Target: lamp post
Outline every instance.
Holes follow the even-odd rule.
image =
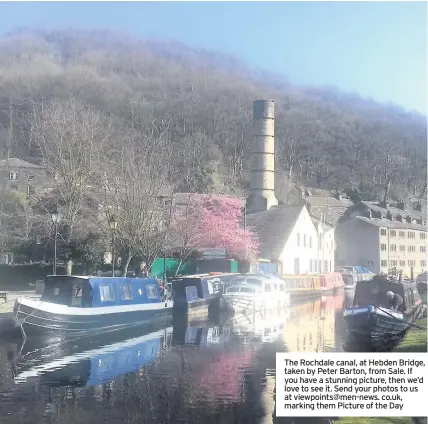
[[[111,258],[112,264],[112,274],[113,278],[115,274],[114,265],[114,248],[115,236],[115,232],[118,223],[112,215],[108,222],[109,226],[112,232],[111,251],[112,260]]]
[[[56,275],[57,265],[57,244],[58,224],[61,220],[62,219],[62,215],[58,207],[51,213],[51,218],[54,224],[54,256],[53,271],[53,275]]]

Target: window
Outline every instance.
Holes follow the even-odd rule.
[[[381,267],[387,267],[387,261],[385,260],[381,260]]]
[[[399,231],[399,237],[405,237],[405,231]]]
[[[414,266],[415,264],[415,260],[408,260],[408,266]]]
[[[312,272],[313,270],[313,263],[311,258],[309,261],[309,271]]]
[[[158,298],[155,286],[153,285],[147,285],[146,287],[146,291],[148,299],[153,299]]]
[[[18,185],[16,184],[11,184],[10,187],[12,190],[18,190]]]
[[[404,245],[400,245],[400,251],[403,252],[405,251],[405,246]]]
[[[396,230],[391,230],[390,233],[391,238],[392,237],[396,237]]]
[[[272,287],[274,287],[274,291],[278,291],[278,288],[277,284],[273,284],[275,285]]]
[[[280,284],[279,287],[279,291],[284,291],[285,289],[284,284]]]
[[[390,266],[395,267],[397,266],[397,260],[391,260],[390,262]]]
[[[270,284],[266,284],[265,287],[265,292],[271,292],[271,285]]]
[[[297,246],[300,246],[300,233],[297,233]]]
[[[130,300],[133,298],[132,293],[132,289],[131,285],[122,285],[121,287],[120,285],[121,299],[122,300]]]
[[[81,307],[82,303],[82,287],[80,286],[75,286],[73,289],[73,295],[71,305],[73,307]]]
[[[312,248],[312,238],[313,237],[309,236],[309,248]]]
[[[303,244],[305,248],[306,246],[306,234],[304,234],[303,237]]]
[[[396,250],[396,245],[395,244],[391,244],[390,246],[390,250],[391,252],[395,252]]]
[[[420,263],[421,267],[425,267],[426,265],[426,260],[421,260]]]
[[[381,251],[386,251],[387,249],[387,245],[386,244],[382,244],[380,245]]]
[[[29,176],[28,174],[28,181],[34,181],[35,180],[35,176],[30,174]]]
[[[115,300],[115,293],[114,288],[110,285],[101,285],[100,288],[100,294],[101,300],[102,302],[113,301]]]
[[[329,261],[329,270],[331,273],[332,269],[332,261]]]
[[[255,290],[251,287],[245,286],[241,286],[240,288],[240,292],[255,293]]]
[[[30,196],[34,195],[35,194],[35,190],[33,186],[32,185],[28,185],[27,188],[27,195]]]
[[[415,252],[415,246],[408,246],[408,252]]]
[[[421,253],[425,253],[426,251],[426,246],[420,246],[420,251]]]
[[[407,264],[406,263],[405,260],[400,260],[400,266],[403,267]]]
[[[209,281],[208,280],[207,285],[209,294],[212,295],[214,293],[214,289],[213,282]]]
[[[328,262],[326,259],[324,262],[324,272],[328,272]]]
[[[300,274],[300,262],[299,258],[295,258],[294,261],[294,274]]]
[[[420,233],[420,239],[424,239],[422,240],[426,239],[426,233]]]
[[[17,180],[18,178],[18,173],[14,171],[10,172],[9,173],[9,180]]]
[[[415,238],[415,233],[414,232],[410,232],[409,230],[408,234],[408,238],[413,239]]]
[[[380,230],[380,235],[382,236],[386,236],[387,234],[387,230],[383,228],[381,229]]]

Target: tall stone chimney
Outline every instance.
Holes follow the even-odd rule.
[[[269,100],[256,100],[253,105],[253,127],[252,160],[250,190],[250,195],[247,200],[247,213],[253,213],[267,210],[272,206],[278,204],[274,191],[275,171],[274,167],[275,159],[274,120],[274,102]]]

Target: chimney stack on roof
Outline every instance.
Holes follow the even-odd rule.
[[[389,209],[390,203],[390,201],[388,197],[385,197],[381,203],[380,201],[380,207],[384,208],[385,209]]]
[[[405,203],[403,199],[400,199],[397,203],[396,207],[399,209],[404,210],[405,210]]]
[[[422,202],[423,201],[419,200],[415,203],[414,208],[415,210],[421,212],[422,210]]]
[[[252,159],[250,190],[250,195],[247,200],[247,209],[248,213],[252,213],[267,210],[272,206],[278,205],[278,201],[275,196],[274,190],[275,172],[274,164],[275,160],[274,123],[274,102],[269,100],[256,100],[253,105],[253,128]]]

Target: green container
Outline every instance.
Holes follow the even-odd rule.
[[[157,258],[152,264],[151,270],[150,274],[152,277],[163,278],[164,274],[164,258]],[[171,277],[175,276],[178,267],[180,263],[179,259],[170,258],[166,258],[166,273],[167,277]],[[182,263],[180,267],[179,274],[186,275],[195,273],[196,267],[194,261],[190,260]]]

